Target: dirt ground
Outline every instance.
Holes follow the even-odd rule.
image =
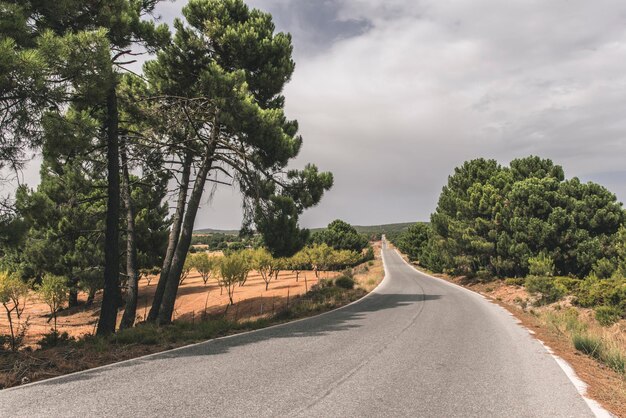
[[[265,283],[257,272],[251,272],[245,286],[236,288],[234,295],[235,306],[229,308],[227,315],[232,319],[252,318],[271,313],[284,305],[291,298],[303,294],[318,281],[313,271],[301,271],[296,282],[296,272],[286,271],[280,273],[277,280],[272,280],[266,292]],[[193,270],[179,288],[173,319],[192,320],[204,314],[211,315],[225,312],[229,302],[226,290],[222,292],[215,279],[211,277],[205,286],[200,275]],[[88,295],[80,293],[79,298],[81,305],[74,308],[62,310],[57,315],[57,325],[60,332],[67,332],[70,336],[78,337],[95,332],[100,309],[101,293],[98,294],[92,306],[84,306]],[[23,319],[28,319],[28,331],[25,344],[33,347],[37,341],[53,327],[49,307],[38,298],[33,292],[29,297],[26,308],[23,314]],[[150,278],[150,285],[145,277],[140,281],[137,315],[137,322],[143,321],[149,311],[159,276]],[[340,273],[334,272],[320,272],[320,278],[331,278]],[[8,333],[7,321],[1,321],[0,326],[0,333]],[[124,310],[117,315],[120,322]]]
[[[313,271],[301,271],[296,279],[296,272],[288,271],[281,271],[277,280],[272,280],[266,292],[264,279],[256,272],[251,272],[244,286],[236,288],[234,294],[235,305],[227,309],[229,302],[226,290],[221,290],[215,278],[211,277],[205,285],[199,273],[193,270],[179,288],[173,316],[174,320],[194,321],[205,315],[212,315],[226,313],[228,318],[238,320],[251,319],[272,314],[288,304],[292,298],[303,294],[319,281]],[[67,332],[72,338],[95,333],[100,310],[101,291],[91,306],[85,306],[87,294],[79,294],[80,306],[58,312],[57,317],[57,325],[59,332]],[[25,340],[25,345],[34,348],[43,335],[49,333],[53,327],[49,307],[33,292],[29,297],[22,318],[28,320],[28,330]],[[149,312],[158,279],[158,275],[140,280],[137,314],[137,322],[143,321]],[[380,259],[380,243],[374,243],[375,253],[378,260],[369,272],[356,270],[355,278],[360,287],[369,292],[379,283],[383,275],[383,268]],[[319,272],[320,279],[334,278],[338,272]],[[0,320],[0,334],[9,333],[7,321]],[[123,309],[118,313],[118,321],[122,321]]]

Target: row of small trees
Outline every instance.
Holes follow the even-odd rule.
[[[281,271],[290,271],[295,273],[297,282],[303,270],[313,270],[317,279],[322,271],[338,270],[355,265],[369,257],[371,253],[367,252],[365,254],[350,250],[336,250],[324,243],[311,245],[306,247],[291,257],[274,257],[266,248],[248,249],[229,253],[223,257],[213,256],[207,253],[189,254],[185,262],[184,269],[181,279],[181,285],[192,270],[197,270],[206,286],[211,277],[216,277],[219,286],[227,291],[231,304],[233,304],[233,293],[236,286],[244,286],[251,271],[257,271],[266,285],[264,290],[268,290],[272,280],[277,280]]]
[[[21,280],[17,275],[4,272],[0,272],[0,303],[3,307],[7,317],[10,334],[9,339],[10,347],[15,352],[19,346],[28,326],[28,318],[24,321],[23,316],[30,292],[29,285]],[[42,279],[41,283],[34,288],[40,299],[48,305],[54,326],[54,333],[57,334],[57,313],[62,306],[68,301],[69,291],[68,280],[62,276],[47,275]]]
[[[205,285],[214,277],[222,291],[226,290],[230,305],[234,304],[234,293],[236,288],[245,285],[249,274],[253,271],[258,272],[265,284],[265,290],[268,290],[272,280],[277,280],[281,271],[290,271],[295,273],[297,282],[303,271],[313,270],[316,278],[320,277],[321,272],[339,270],[355,265],[372,257],[369,251],[361,252],[349,250],[337,250],[323,243],[306,247],[291,257],[274,257],[266,248],[248,249],[228,253],[224,256],[215,256],[205,252],[189,254],[185,262],[180,284],[184,282],[192,270],[198,271]],[[17,350],[25,334],[28,322],[23,316],[32,288],[42,301],[48,305],[54,332],[57,333],[57,313],[69,302],[70,282],[65,276],[47,275],[43,277],[40,284],[26,283],[15,274],[0,271],[0,301],[6,314],[9,331],[9,344],[12,350]],[[145,271],[146,278],[158,271]],[[308,290],[307,278],[304,274],[305,285]]]

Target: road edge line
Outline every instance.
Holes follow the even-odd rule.
[[[616,417],[607,410],[597,401],[588,397],[587,392],[588,385],[584,381],[580,379],[571,365],[566,361],[555,353],[550,347],[537,337],[534,332],[522,324],[515,314],[503,308],[503,309],[517,320],[517,325],[527,330],[530,336],[540,343],[548,354],[553,358],[570,381],[591,411],[597,418],[612,418]],[[400,256],[404,263],[420,274],[458,288],[462,289],[475,295],[477,295],[490,302],[488,298],[481,294],[472,290],[441,278],[436,277],[420,270],[410,263],[406,261],[399,251],[395,249],[396,253]]]

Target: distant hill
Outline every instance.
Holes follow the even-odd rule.
[[[407,228],[417,222],[408,222],[406,223],[398,223],[379,225],[366,226],[354,225],[355,229],[360,233],[368,235],[388,234],[400,232],[407,229]],[[198,235],[207,234],[214,234],[219,233],[229,235],[238,235],[239,231],[237,230],[222,230],[207,228],[194,231],[194,234]],[[311,228],[312,233],[324,230],[326,228]]]
[[[231,235],[239,235],[239,230],[223,230],[207,228],[203,228],[205,229],[194,230],[193,234],[196,235],[220,234]]]

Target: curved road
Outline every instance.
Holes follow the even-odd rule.
[[[383,249],[388,276],[378,289],[361,301],[325,315],[255,332],[208,342],[178,350],[0,392],[0,416],[41,417],[72,416],[88,417],[99,416],[230,416],[234,417],[281,416],[349,417],[418,416],[441,417],[466,416],[588,417],[594,415],[556,362],[537,341],[501,308],[490,303],[480,296],[442,281],[417,273],[392,250]]]

